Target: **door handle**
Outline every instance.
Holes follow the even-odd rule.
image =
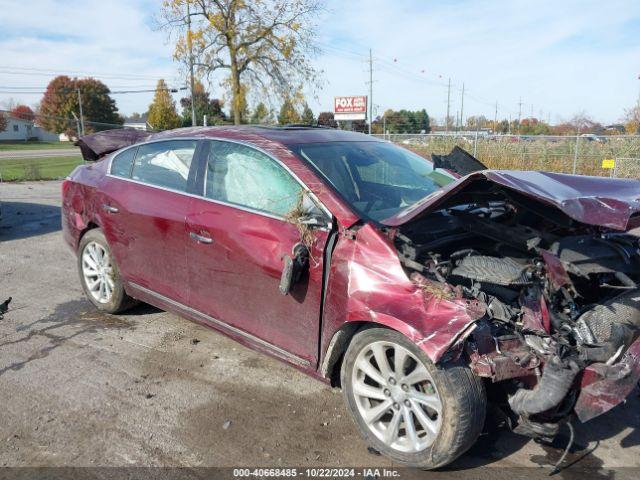
[[[213,243],[213,239],[211,237],[207,237],[199,234],[195,232],[190,232],[189,234],[190,238],[194,239],[200,243],[206,244],[210,244]]]
[[[107,204],[103,204],[102,207],[103,210],[110,213],[118,213],[119,211],[119,209],[115,207],[111,206]]]

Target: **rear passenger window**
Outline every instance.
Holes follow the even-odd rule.
[[[281,166],[267,155],[252,148],[243,145],[218,141],[212,141],[207,163],[205,197],[261,211],[283,217],[294,210],[300,197],[301,185]]]
[[[131,169],[135,156],[136,148],[130,148],[115,156],[112,161],[111,168],[111,174],[117,176],[129,178],[131,174]]]
[[[193,140],[176,140],[172,141],[157,142],[141,145],[138,149],[133,168],[132,179],[153,185],[180,191],[186,191],[188,178],[192,160],[196,149],[197,141]]]

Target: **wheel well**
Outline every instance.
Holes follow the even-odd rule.
[[[87,232],[93,229],[100,228],[98,227],[100,226],[93,222],[89,222],[86,228],[82,230],[78,238],[78,243],[77,247],[79,247],[79,245],[82,239]]]
[[[340,376],[341,368],[344,356],[354,336],[359,332],[369,327],[388,328],[384,325],[372,322],[362,321],[352,321],[344,324],[339,330],[335,332],[327,348],[321,368],[321,372],[324,377],[329,379],[332,387],[341,387],[341,380]]]

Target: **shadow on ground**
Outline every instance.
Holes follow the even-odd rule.
[[[0,220],[0,241],[5,241],[21,239],[45,234],[57,231],[61,229],[61,209],[57,206],[23,202],[3,201],[0,198],[0,206],[2,217]]]

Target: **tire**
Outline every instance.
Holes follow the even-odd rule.
[[[138,302],[127,295],[124,288],[117,265],[104,235],[100,229],[96,228],[88,231],[81,239],[77,254],[77,265],[81,283],[85,294],[89,300],[98,310],[111,314],[120,313],[136,305]],[[101,251],[106,254],[108,259],[109,266],[104,266],[100,274],[107,284],[105,288],[110,290],[110,295],[101,295],[101,291],[92,290],[89,284],[94,278],[98,280],[95,276],[86,277],[85,272],[91,272],[98,271],[95,263],[87,263],[96,259],[92,256]],[[89,255],[87,259],[84,254]]]
[[[453,363],[437,368],[421,349],[397,331],[381,328],[368,328],[357,334],[349,345],[342,365],[341,380],[346,403],[362,436],[370,445],[383,454],[404,465],[425,469],[434,469],[449,464],[469,449],[479,437],[485,421],[487,402],[484,384],[465,365]],[[376,359],[382,351],[388,363],[390,378],[382,385],[382,375],[374,375],[369,366],[381,373]],[[396,351],[405,352],[404,362],[398,357],[402,373],[395,371]],[[382,411],[386,411],[378,421],[370,421]],[[396,440],[389,441],[389,434],[393,439],[393,432],[397,432]],[[412,423],[417,436],[410,435],[411,430]],[[373,394],[378,398],[374,400],[365,396]],[[397,421],[397,429],[390,429],[391,425]],[[407,415],[410,419],[409,424],[405,421]],[[384,409],[390,401],[392,406]],[[378,382],[371,380],[378,376]],[[369,416],[369,423],[364,419]]]

